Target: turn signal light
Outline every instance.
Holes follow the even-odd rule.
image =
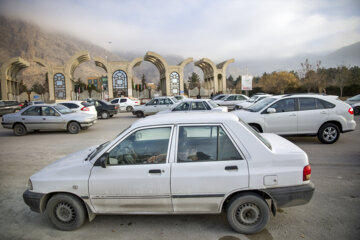
[[[352,116],[354,113],[353,108],[349,108],[348,111]]]
[[[310,180],[311,174],[311,169],[310,165],[308,165],[304,167],[303,172],[303,181],[307,181]]]
[[[89,108],[85,107],[81,108],[81,111],[90,111]]]

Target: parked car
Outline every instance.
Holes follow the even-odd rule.
[[[310,94],[297,94],[293,95],[289,95],[279,95],[266,98],[246,109],[235,111],[235,114],[259,132],[265,132],[274,133],[282,135],[296,135],[317,136],[322,143],[331,144],[337,141],[341,133],[355,130],[356,122],[354,121],[353,110],[350,105],[338,99],[338,96],[333,96]]]
[[[108,102],[103,100],[93,99],[87,99],[87,103],[88,102],[95,106],[97,113],[97,115],[101,117],[103,119],[107,119],[111,117],[112,117],[118,113],[118,108],[119,108],[116,104],[112,104]]]
[[[353,107],[354,111],[354,115],[359,115],[360,113],[360,94],[355,96],[354,96],[348,99],[347,99],[346,103],[347,103]]]
[[[210,99],[187,99],[177,105],[177,106],[170,110],[166,110],[158,112],[157,114],[174,113],[181,111],[205,111],[224,112],[228,112],[228,111],[227,107],[220,106]]]
[[[34,105],[45,104],[45,102],[41,101],[31,101],[27,104],[30,105]]]
[[[140,104],[140,100],[136,99],[132,99],[127,97],[123,97],[119,98],[112,99],[110,103],[114,104],[118,104],[119,108],[119,112],[122,111],[132,112],[135,106],[139,106]]]
[[[97,118],[97,112],[95,106],[85,101],[68,101],[59,103],[67,107],[75,112],[79,112],[91,115]]]
[[[0,100],[0,116],[1,116],[8,113],[13,113],[19,111],[21,108],[21,104],[19,102],[11,100],[8,101],[4,100]]]
[[[221,106],[225,106],[229,108],[228,109],[229,111],[234,109],[237,104],[244,102],[250,98],[245,95],[239,94],[229,94],[229,95],[220,100],[215,100],[216,103]]]
[[[250,107],[250,106],[263,99],[269,97],[273,95],[269,94],[255,94],[249,99],[245,101],[235,105],[234,109],[237,110]]]
[[[261,231],[269,221],[271,212],[275,215],[276,209],[305,204],[311,200],[314,190],[314,184],[310,181],[311,171],[307,154],[293,143],[275,134],[259,134],[233,114],[200,112],[191,115],[183,113],[153,116],[136,122],[111,141],[79,151],[63,158],[39,171],[30,177],[28,189],[23,194],[24,201],[33,211],[46,213],[55,227],[61,230],[73,230],[79,228],[87,220],[93,220],[97,214],[141,214],[146,213],[169,214],[219,214],[225,210],[230,225],[234,231],[246,234],[251,234]]]
[[[164,110],[169,110],[171,109],[180,103],[178,100],[173,97],[156,97],[158,98],[154,98],[146,104],[138,106],[135,106],[133,111],[133,115],[135,115],[139,118],[157,113]]]
[[[23,109],[16,113],[8,114],[3,116],[2,121],[2,125],[4,128],[13,129],[15,135],[20,136],[24,135],[28,132],[39,130],[51,131],[58,130],[65,130],[73,134],[79,133],[81,129],[85,130],[91,126],[96,122],[96,117],[90,115],[84,114],[75,113],[70,109],[60,104],[42,104],[38,105],[29,106]]]

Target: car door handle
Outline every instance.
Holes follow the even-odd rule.
[[[161,174],[161,170],[159,169],[152,169],[148,171],[150,172],[148,173],[153,174]]]
[[[234,166],[225,166],[225,170],[238,170],[238,168],[235,164]]]
[[[22,118],[22,120],[25,120],[25,118]]]
[[[296,116],[296,114],[294,113],[292,114],[288,115],[290,116]]]
[[[327,114],[326,111],[322,111],[322,112],[319,113],[321,114]]]
[[[46,118],[43,118],[43,120],[46,120]]]

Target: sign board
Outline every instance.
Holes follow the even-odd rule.
[[[180,94],[184,94],[184,91],[180,91]]]
[[[241,85],[241,89],[244,90],[252,90],[252,82],[253,76],[249,75],[244,75],[240,78],[242,79]]]
[[[34,94],[33,99],[37,99],[35,100],[40,99],[40,96],[39,95],[35,95]]]

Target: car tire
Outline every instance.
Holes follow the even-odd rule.
[[[75,122],[71,122],[68,124],[68,128],[67,128],[69,133],[74,134],[76,134],[80,132],[81,128],[79,124],[80,123]]]
[[[131,106],[127,106],[126,109],[127,112],[132,112],[133,111],[133,107]]]
[[[84,205],[79,199],[71,195],[67,194],[57,194],[52,196],[48,202],[46,209],[49,220],[52,222],[57,229],[65,231],[69,231],[74,230],[80,227],[84,224],[86,217],[86,213]]]
[[[270,210],[268,205],[264,199],[260,195],[253,193],[247,193],[245,194],[241,194],[233,198],[229,203],[227,209],[227,219],[230,225],[234,231],[244,234],[253,234],[258,232],[262,230],[266,225],[270,218]]]
[[[320,127],[317,135],[319,140],[323,143],[326,144],[331,144],[335,143],[338,139],[340,135],[340,132],[339,127],[332,123],[327,123]]]
[[[17,136],[21,136],[26,135],[27,131],[25,126],[22,124],[19,123],[15,125],[13,129],[14,134]]]
[[[359,115],[360,113],[360,107],[355,107],[354,110],[354,115]]]
[[[137,111],[136,114],[137,117],[140,118],[144,117],[144,113],[141,111]]]
[[[111,116],[110,115],[107,111],[103,111],[102,113],[101,111],[101,118],[103,119],[107,119]]]

